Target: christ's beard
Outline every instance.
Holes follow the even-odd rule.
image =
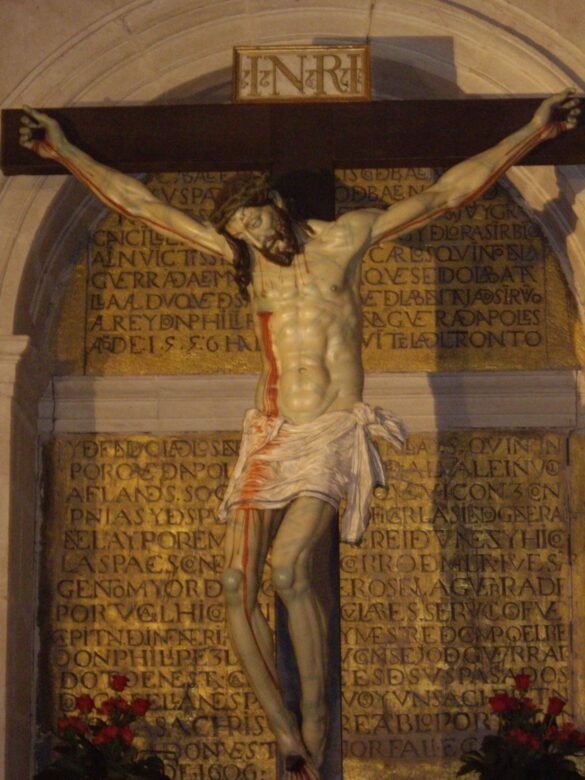
[[[260,251],[265,258],[271,262],[280,266],[289,267],[292,265],[295,255],[300,252],[300,246],[290,218],[287,212],[283,209],[275,207],[277,218],[277,223],[274,234],[266,245],[262,247]]]

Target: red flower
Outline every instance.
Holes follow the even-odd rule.
[[[574,731],[572,735],[572,737],[576,743],[580,748],[585,747],[585,733],[578,731]]]
[[[92,697],[86,694],[77,697],[75,701],[76,701],[76,706],[79,711],[84,714],[90,713],[94,707],[94,703]]]
[[[97,712],[102,715],[109,716],[112,712],[115,706],[115,699],[111,698],[105,701],[98,707]]]
[[[75,716],[69,716],[71,717],[59,719],[57,725],[59,732],[65,732],[68,728],[80,734],[85,734],[88,730],[88,725],[81,719]]]
[[[531,678],[529,674],[516,674],[514,680],[515,678],[515,685],[517,690],[522,691],[527,691],[530,685]]]
[[[134,738],[134,734],[128,725],[126,725],[120,728],[119,733],[120,738],[124,745],[129,746],[132,742]]]
[[[104,727],[95,735],[93,740],[94,744],[99,745],[106,744],[116,739],[120,730],[117,726],[113,725],[109,725]]]
[[[555,716],[561,713],[566,705],[566,701],[556,696],[549,699],[547,710],[547,714]]]
[[[111,700],[113,706],[117,711],[122,713],[126,712],[130,709],[130,705],[126,699],[120,697]]]
[[[111,685],[112,689],[118,692],[124,691],[127,686],[129,680],[127,676],[123,675],[113,674],[111,680]]]
[[[541,739],[536,735],[519,728],[515,728],[510,730],[508,737],[510,741],[516,742],[517,744],[522,745],[534,750],[538,750],[541,746]]]
[[[515,728],[510,730],[509,735],[510,740],[522,745],[527,745],[530,743],[532,735],[520,728]]]
[[[585,746],[585,733],[578,731],[573,723],[567,722],[562,725],[557,737],[557,741],[562,742],[573,742],[577,747],[581,748]]]
[[[565,722],[561,727],[558,737],[558,741],[566,741],[570,740],[575,732],[575,725],[571,722]]]
[[[536,709],[537,708],[535,703],[532,699],[528,697],[524,697],[521,701],[521,706],[524,710],[528,711],[532,711]]]
[[[493,712],[499,714],[505,713],[511,709],[511,701],[512,701],[508,695],[504,693],[500,693],[495,695],[489,699],[489,703],[491,707]]]
[[[151,705],[150,700],[142,698],[135,698],[132,703],[132,709],[137,716],[144,716],[146,712],[147,712]]]

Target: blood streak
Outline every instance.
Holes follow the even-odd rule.
[[[264,413],[269,417],[278,416],[279,412],[277,403],[278,393],[278,368],[272,345],[272,337],[269,326],[271,316],[273,312],[260,312],[259,315],[262,343],[264,352],[268,365],[268,374],[264,386]]]
[[[143,215],[139,216],[126,208],[99,188],[93,179],[67,159],[63,158],[55,148],[48,141],[40,141],[35,143],[34,150],[38,153],[44,146],[52,152],[55,159],[68,169],[98,197],[101,201],[114,210],[132,219],[138,219],[146,224],[151,225],[157,231],[174,235],[179,239],[190,245],[196,244],[201,250],[217,254],[217,249],[210,244],[206,244],[204,233],[194,238],[186,234],[181,233],[173,228],[169,224],[156,222],[148,216]]]

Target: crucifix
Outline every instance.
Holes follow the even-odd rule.
[[[242,296],[250,298],[264,363],[254,408],[246,418],[241,454],[223,505],[228,525],[224,582],[231,635],[240,660],[266,713],[281,752],[284,777],[341,777],[340,759],[326,755],[328,723],[333,719],[325,700],[327,643],[323,611],[314,597],[310,563],[318,540],[328,533],[342,496],[349,502],[342,523],[343,540],[356,543],[361,538],[373,486],[383,480],[380,461],[369,435],[381,435],[399,446],[403,437],[399,423],[381,410],[373,410],[362,402],[363,375],[359,352],[360,317],[356,298],[359,261],[371,243],[410,232],[455,206],[478,196],[513,163],[584,162],[583,128],[576,129],[579,102],[567,91],[540,104],[534,100],[436,101],[433,112],[422,102],[253,106],[206,106],[60,110],[51,112],[4,112],[3,170],[8,175],[61,173],[63,165],[108,205],[190,245],[233,260]],[[273,179],[301,168],[316,173],[289,177],[300,192],[308,219],[292,220],[280,196],[262,174],[240,175],[228,185],[209,222],[199,222],[156,200],[139,182],[118,172],[270,169]],[[333,219],[334,168],[360,166],[455,166],[428,189],[385,211],[370,208]],[[285,706],[271,650],[272,639],[255,600],[267,550],[272,542],[274,584],[289,613],[290,635],[299,670],[301,693],[299,724]],[[452,131],[465,126],[464,139]]]

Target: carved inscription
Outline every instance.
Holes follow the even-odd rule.
[[[364,308],[364,363],[371,370],[461,369],[538,368],[576,365],[574,341],[576,317],[558,267],[536,223],[520,208],[506,189],[499,183],[478,201],[451,211],[433,223],[394,242],[385,241],[372,248],[365,259],[362,272],[362,300]],[[431,169],[407,169],[338,170],[337,202],[339,213],[355,208],[395,203],[425,190],[437,177]],[[559,329],[565,334],[564,340],[559,337]]]
[[[45,526],[43,561],[45,603],[41,607],[43,659],[41,698],[46,719],[54,721],[58,712],[73,710],[75,696],[83,692],[105,693],[113,671],[129,676],[131,694],[153,700],[150,733],[143,735],[147,746],[156,747],[172,767],[172,777],[183,780],[273,780],[275,748],[263,714],[231,650],[226,633],[222,586],[224,526],[216,522],[216,512],[240,443],[237,434],[159,437],[94,435],[60,437],[50,445],[50,505]],[[273,599],[263,595],[263,607],[271,617]]]
[[[222,258],[186,247],[182,242],[164,238],[150,228],[112,213],[103,219],[92,236],[88,267],[85,341],[86,371],[91,374],[112,373],[162,373],[255,372],[260,367],[250,308],[239,297],[230,263]],[[153,193],[164,202],[200,218],[204,218],[212,207],[214,198],[228,174],[200,172],[156,175],[148,184]]]
[[[251,47],[236,47],[234,51],[234,95],[236,100],[249,102],[290,101],[363,100],[371,98],[369,47],[361,45],[335,46],[307,46]]]
[[[584,355],[581,330],[557,263],[535,224],[519,207],[504,188],[498,185],[480,201],[450,212],[436,223],[397,242],[383,242],[372,249],[363,262],[362,281],[364,363],[367,370],[408,370],[569,367],[578,364],[576,353]],[[60,373],[117,374],[256,373],[261,367],[250,307],[238,295],[231,264],[158,235],[154,230],[111,213],[99,222],[68,288],[54,342]],[[426,189],[435,179],[430,169],[338,170],[337,203],[340,213],[349,209],[396,202]],[[203,172],[156,175],[146,185],[163,201],[194,215],[205,216],[212,207],[214,197],[227,174]]]
[[[566,440],[552,433],[462,432],[435,436],[411,435],[402,454],[381,447],[388,475],[387,496],[374,502],[371,526],[360,549],[343,547],[341,563],[342,613],[343,711],[345,750],[350,780],[361,778],[365,769],[380,763],[447,762],[475,744],[488,727],[488,699],[496,691],[508,689],[516,672],[525,671],[534,679],[533,695],[540,704],[550,695],[569,696],[569,526],[564,479]]]

